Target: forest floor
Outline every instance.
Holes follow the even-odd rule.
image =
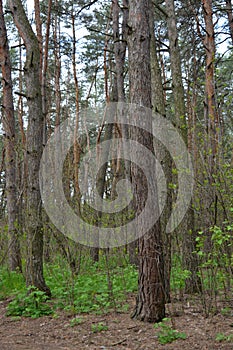
[[[158,340],[158,329],[155,329],[153,324],[136,321],[130,318],[130,312],[133,310],[134,296],[129,298],[130,310],[123,313],[111,313],[100,315],[87,314],[75,315],[63,311],[58,313],[57,317],[47,316],[35,319],[27,318],[15,319],[6,316],[6,311],[7,301],[0,301],[0,350],[81,350],[85,349],[96,350],[153,350],[157,349],[178,350],[191,350],[195,349],[202,350],[233,350],[233,340],[216,341],[216,335],[220,333],[233,338],[233,314],[223,315],[221,314],[213,315],[207,318],[202,315],[198,306],[189,302],[184,303],[174,302],[168,306],[168,317],[172,317],[173,326],[180,332],[185,332],[187,336],[186,340],[179,339],[169,344],[161,345]],[[104,330],[95,332],[95,328],[100,324],[106,326]],[[78,318],[77,324],[72,326],[74,317]]]

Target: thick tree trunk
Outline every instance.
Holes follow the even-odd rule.
[[[26,46],[26,61],[24,70],[27,92],[28,114],[27,145],[27,162],[28,166],[27,197],[26,220],[26,225],[28,245],[27,265],[26,278],[27,286],[34,286],[50,295],[51,293],[45,282],[43,274],[43,227],[41,217],[41,201],[39,185],[39,173],[40,159],[42,154],[43,136],[43,123],[42,102],[40,78],[40,52],[37,38],[32,29],[26,15],[21,0],[9,0],[9,7],[12,12],[15,24]]]
[[[17,227],[18,212],[17,197],[17,191],[16,154],[15,145],[16,147],[15,121],[13,99],[12,89],[11,66],[9,49],[6,29],[3,10],[2,0],[0,0],[0,63],[2,74],[3,98],[3,120],[2,118],[4,136],[5,156],[6,182],[7,207],[8,217],[9,252],[8,250],[9,262],[9,266],[12,271],[17,270],[22,271],[19,236],[18,235],[19,227]]]
[[[171,262],[171,233],[166,233],[166,226],[169,219],[171,215],[172,209],[172,191],[169,187],[169,184],[172,183],[172,161],[168,151],[159,143],[154,140],[154,146],[158,153],[160,162],[162,165],[165,176],[167,183],[167,195],[166,204],[160,218],[162,233],[163,246],[165,271],[164,272],[165,285],[166,297],[166,302],[170,302],[170,284]],[[163,89],[161,69],[159,64],[154,27],[154,6],[152,1],[150,1],[151,10],[150,13],[150,27],[151,41],[150,48],[151,70],[151,79],[152,99],[153,111],[160,114],[162,116],[166,117],[165,104],[164,94]]]
[[[132,104],[130,109],[131,123],[137,125],[139,120],[143,119],[144,125],[152,131],[152,117],[145,116],[140,109],[140,105],[151,109],[151,85],[150,62],[150,39],[149,16],[150,7],[148,0],[131,0],[129,14],[129,34],[128,38],[129,50],[129,70],[130,92],[130,102],[139,105],[135,109]],[[164,269],[160,223],[158,220],[147,233],[146,235],[139,238],[139,267],[138,294],[135,309],[132,317],[143,321],[154,322],[162,320],[165,315]],[[136,218],[142,210],[146,199],[147,189],[147,184],[141,170],[136,165],[132,164],[132,180],[134,189]],[[138,128],[134,127],[130,130],[130,137],[154,153],[152,134]],[[151,171],[147,179],[148,182],[154,183],[154,178],[155,164],[148,164],[149,172]],[[156,186],[153,186],[153,195],[154,201],[153,206],[153,210],[158,211],[158,196]],[[140,237],[140,231],[146,223],[138,220],[137,225],[138,233]]]

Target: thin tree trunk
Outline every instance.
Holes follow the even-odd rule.
[[[19,191],[18,208],[18,225],[21,231],[25,226],[25,218],[23,214],[25,209],[26,193],[27,171],[26,147],[26,134],[25,134],[23,117],[24,113],[23,94],[23,60],[22,39],[23,38],[19,37],[19,72],[18,83],[19,95],[17,103],[17,116],[20,135],[18,138],[21,146],[23,157],[23,162],[20,156],[17,157],[17,183]]]
[[[219,118],[217,105],[216,101],[216,97],[214,73],[214,61],[216,52],[215,43],[215,36],[213,20],[212,0],[202,0],[202,4],[205,24],[205,28],[206,34],[204,38],[203,43],[205,48],[206,56],[205,83],[206,94],[205,115],[206,115],[207,137],[208,138],[207,147],[206,151],[209,156],[209,170],[210,174],[214,172],[215,167],[218,148],[219,132]]]
[[[52,0],[48,0],[48,4],[47,19],[46,27],[45,42],[43,50],[43,59],[42,80],[42,104],[44,120],[43,137],[43,145],[45,145],[47,141],[47,116],[48,112],[47,93],[47,80],[48,60],[49,42],[50,30],[51,22],[51,18]]]
[[[21,0],[9,0],[9,6],[12,13],[15,24],[26,46],[26,61],[24,69],[27,93],[28,113],[27,146],[28,175],[27,188],[26,228],[27,232],[28,249],[26,279],[27,286],[34,286],[48,295],[52,294],[45,282],[43,274],[43,227],[41,217],[41,199],[39,185],[39,169],[42,152],[43,138],[43,123],[42,102],[40,78],[40,51],[37,38],[33,31],[26,15]]]
[[[186,118],[185,120],[186,115],[186,111],[184,95],[184,91],[182,79],[181,62],[180,53],[178,43],[178,38],[176,18],[174,4],[174,0],[165,0],[166,8],[167,16],[168,14],[167,21],[168,33],[170,52],[171,69],[172,77],[172,88],[174,101],[175,117],[174,123],[181,133],[185,140],[187,140],[187,131]]]
[[[60,86],[61,70],[61,62],[60,41],[60,23],[57,16],[55,16],[54,20],[53,33],[54,47],[55,67],[55,100],[56,112],[55,127],[59,127],[61,120],[61,90]],[[55,0],[55,6],[58,6],[58,2],[59,1]]]
[[[7,34],[3,10],[2,0],[0,0],[0,63],[2,74],[3,98],[3,119],[2,119],[4,135],[5,157],[6,181],[7,208],[8,218],[9,253],[8,251],[10,269],[13,271],[17,270],[22,271],[21,254],[20,255],[19,227],[17,227],[18,214],[17,195],[17,187],[16,183],[17,177],[16,168],[17,170],[16,151],[15,147],[16,145],[16,138],[15,121],[12,88],[11,65]]]
[[[48,118],[48,100],[47,77],[48,63],[49,41],[51,21],[52,0],[48,0],[47,20],[46,25],[45,39],[44,46],[42,44],[42,70],[41,85],[42,101],[43,123],[43,146],[45,146],[47,142],[48,134],[48,130],[47,123],[49,123]],[[48,224],[49,219],[46,212],[43,209],[42,215],[45,235],[44,240],[44,256],[45,262],[50,262],[50,245],[51,231]]]
[[[42,76],[43,58],[43,45],[42,26],[40,9],[40,4],[39,0],[34,0],[35,19],[36,29],[40,53],[40,83],[42,83]]]
[[[109,36],[107,34],[105,40],[104,55],[104,78],[105,96],[106,105],[110,102],[111,98],[109,90],[109,74],[107,54],[108,54]],[[97,184],[96,184],[99,195],[103,198],[104,192],[107,165],[105,161],[105,165],[100,169],[97,180]],[[99,249],[98,245],[99,243],[100,242],[96,241],[96,246],[91,248],[90,250],[90,254],[94,262],[98,262],[99,260]],[[104,154],[100,154],[99,149],[98,151],[101,132],[100,132],[98,138],[97,136],[97,143],[96,147],[97,155],[99,155],[102,159],[107,160],[108,156],[107,150]],[[108,139],[108,137],[112,138],[112,130],[113,126],[114,125],[110,124],[106,126],[105,135],[104,140]],[[98,223],[100,223],[102,215],[101,211],[97,211],[97,217]],[[107,23],[106,34],[108,33],[108,32],[110,21],[109,23],[109,19]],[[113,96],[115,92],[115,86],[113,86]],[[97,239],[98,241],[98,236]]]
[[[175,114],[174,123],[182,136],[187,146],[188,146],[188,135],[186,117],[185,94],[182,79],[181,61],[178,40],[178,36],[174,2],[174,0],[165,0],[166,5],[168,33],[170,51],[170,55],[172,79],[172,86],[174,102]],[[198,291],[199,280],[197,274],[198,264],[197,259],[193,252],[195,249],[195,245],[194,214],[191,202],[184,218],[179,228],[182,234],[183,246],[183,260],[184,268],[191,271],[191,276],[186,284],[186,290],[191,293]]]
[[[121,10],[118,0],[112,0],[112,4],[113,24],[112,26],[113,30],[114,46],[114,54],[116,66],[117,95],[117,101],[121,103],[121,102],[125,102],[124,73],[125,73],[125,62],[127,43],[127,26],[129,14],[129,0],[123,0]],[[129,254],[129,260],[131,264],[138,265],[138,259],[137,255],[138,245],[138,239],[129,244],[128,250]],[[125,177],[131,180],[131,175],[130,162],[125,159],[124,164]],[[119,126],[122,131],[122,137],[125,139],[129,139],[129,134],[128,127],[125,123],[125,125]],[[120,26],[119,19],[120,11],[124,12],[123,13],[122,28],[120,33]],[[119,104],[118,109],[118,114],[125,112],[121,109],[124,107]],[[132,207],[128,207],[128,211],[132,211]],[[129,152],[128,148],[125,152]],[[119,118],[120,120],[123,118]]]
[[[229,28],[232,43],[233,45],[233,17],[232,4],[231,0],[225,0],[226,4],[226,9],[228,18]]]
[[[205,244],[205,248],[208,253],[211,249],[212,243],[211,238],[211,234],[208,230],[210,227],[216,224],[216,207],[217,193],[214,184],[215,180],[214,176],[217,174],[219,150],[220,130],[219,117],[216,92],[215,87],[215,57],[216,53],[215,40],[215,33],[213,19],[213,4],[212,0],[202,0],[202,7],[205,26],[205,34],[203,38],[203,43],[206,55],[205,78],[205,102],[204,109],[206,133],[205,151],[205,174],[202,181],[206,181],[205,190],[202,197],[202,202],[204,210],[203,213],[203,223],[206,230],[207,228],[207,239]]]
[[[77,210],[80,215],[80,204],[81,196],[79,184],[79,165],[81,153],[81,147],[78,141],[78,136],[79,136],[78,132],[79,124],[79,89],[77,73],[76,66],[76,42],[75,21],[75,14],[73,8],[72,10],[71,18],[72,28],[72,33],[73,37],[72,38],[73,42],[72,59],[73,74],[74,78],[75,94],[75,115],[74,140],[74,145],[73,143],[74,151],[74,183],[75,195],[75,199],[77,202]]]

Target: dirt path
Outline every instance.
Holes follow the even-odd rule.
[[[43,317],[38,319],[22,318],[19,320],[13,320],[9,317],[5,316],[7,302],[0,302],[0,350],[82,350],[86,349],[95,350],[153,350],[157,349],[178,350],[218,350],[222,349],[227,350],[233,350],[233,343],[215,341],[216,333],[223,333],[228,335],[233,334],[233,316],[216,315],[208,319],[203,317],[200,313],[187,306],[181,316],[174,317],[175,328],[179,331],[185,332],[187,336],[187,340],[177,340],[170,344],[163,345],[159,344],[156,334],[157,332],[153,325],[131,320],[130,313],[113,313],[106,315],[77,315],[80,323],[72,327],[70,322],[75,316],[61,312],[57,318],[49,317]],[[95,333],[93,328],[100,323],[107,327],[107,330]]]

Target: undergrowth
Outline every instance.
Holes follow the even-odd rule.
[[[15,297],[8,305],[7,310],[7,315],[14,317],[22,316],[34,318],[54,313],[58,310],[63,310],[74,313],[92,313],[101,314],[112,310],[119,311],[128,311],[128,306],[126,302],[128,294],[136,292],[137,288],[137,272],[136,268],[128,264],[118,267],[112,262],[111,271],[106,271],[101,261],[99,264],[89,264],[77,275],[72,274],[65,262],[63,265],[55,264],[47,264],[44,269],[46,282],[52,293],[52,299],[49,301],[44,293],[35,289],[30,288],[26,288],[24,278],[22,274],[14,272],[10,272],[5,269],[0,270],[0,298],[5,299],[9,297]]]
[[[24,275],[17,272],[9,272],[6,267],[0,268],[0,300],[9,299],[14,299],[8,304],[7,313],[9,316],[16,317],[26,316],[31,317],[39,317],[43,315],[54,314],[59,310],[63,310],[75,315],[83,313],[90,313],[101,314],[113,311],[127,312],[129,307],[127,303],[128,295],[137,292],[138,282],[138,272],[136,267],[129,264],[126,258],[120,261],[115,257],[109,257],[107,261],[103,255],[98,263],[94,263],[91,259],[87,258],[83,260],[77,274],[71,271],[69,264],[59,255],[52,263],[44,265],[44,276],[47,284],[51,290],[52,295],[52,299],[48,300],[44,293],[35,289],[30,294],[31,288],[27,290]],[[190,277],[190,271],[182,269],[182,262],[179,254],[174,254],[172,259],[171,280],[171,292],[173,296],[183,295],[185,288],[186,279]],[[210,282],[215,278],[214,285],[221,286],[222,291],[227,283],[225,277],[221,259],[226,259],[222,253],[221,258],[214,256],[214,259],[219,262],[215,264],[216,275],[204,275],[205,269],[201,278],[203,291],[210,289]],[[206,299],[209,295],[203,293],[201,301],[210,308],[212,307],[215,299],[211,299],[211,304],[207,305]],[[202,235],[197,244],[197,248],[201,251],[202,245]],[[218,241],[222,237],[217,230],[218,236]],[[213,256],[208,256],[213,260]],[[171,333],[176,334],[171,329]]]
[[[44,292],[40,291],[34,287],[30,286],[27,290],[27,293],[23,292],[18,294],[17,295],[14,300],[9,303],[7,307],[7,316],[23,316],[27,317],[36,318],[40,317],[44,315],[51,315],[53,312],[52,308],[48,302],[48,298]]]

